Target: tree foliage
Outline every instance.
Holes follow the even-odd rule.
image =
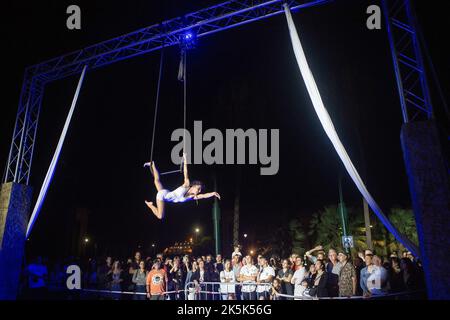
[[[282,225],[274,229],[274,230],[264,243],[265,253],[276,254],[286,257],[293,253],[303,254],[309,247],[313,247],[320,244],[326,249],[331,248],[342,248],[342,226],[341,218],[336,205],[329,205],[314,213],[307,224],[302,224],[299,218],[292,219],[288,224]],[[371,220],[372,245],[376,253],[383,255],[387,255],[394,251],[401,251],[405,249],[401,244],[397,242],[393,235],[389,233],[382,223],[372,213]],[[353,252],[361,251],[367,248],[363,208],[347,207],[348,219],[348,235],[353,236],[354,247]],[[414,216],[411,209],[394,208],[390,210],[389,218],[393,225],[404,235],[414,243],[418,245],[418,240]]]

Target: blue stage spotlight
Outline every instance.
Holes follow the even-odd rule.
[[[180,46],[184,49],[191,49],[195,47],[196,43],[196,34],[192,31],[191,30],[182,34],[180,38]]]

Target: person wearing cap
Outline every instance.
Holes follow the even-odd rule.
[[[348,297],[356,295],[356,289],[357,281],[356,272],[354,266],[349,262],[349,258],[348,254],[344,251],[339,251],[338,255],[338,259],[342,267],[339,274],[339,283],[338,281],[339,289],[339,297]]]

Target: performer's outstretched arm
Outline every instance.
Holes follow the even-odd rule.
[[[183,187],[187,188],[190,187],[190,182],[188,172],[187,156],[186,153],[183,153],[183,166],[184,180]]]
[[[216,192],[209,192],[211,193],[200,194],[194,197],[196,198],[193,199],[197,200],[206,199],[213,197],[217,197],[220,201],[220,195]]]

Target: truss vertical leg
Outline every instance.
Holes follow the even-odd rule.
[[[425,120],[433,118],[433,109],[427,81],[423,58],[419,39],[416,26],[416,20],[410,0],[382,0],[383,8],[393,61],[403,117],[405,123],[418,120]]]
[[[25,128],[27,120],[27,115],[26,117],[30,90],[32,79],[26,70],[20,97],[18,110],[16,118],[12,140],[4,178],[3,181],[4,183],[9,182],[16,182],[20,160]]]
[[[450,184],[446,170],[442,148],[436,124],[433,120],[433,110],[419,38],[416,20],[410,0],[383,0],[383,7],[391,49],[404,122],[401,134],[401,139],[405,165],[407,172],[412,202],[417,228],[422,262],[426,279],[428,299],[448,299],[450,295],[450,276],[444,271],[450,262],[450,258],[445,253],[450,245],[448,237],[450,230],[450,213],[448,205],[450,201]]]
[[[39,81],[34,81],[31,87],[28,111],[25,132],[24,130],[23,146],[21,154],[17,183],[25,184],[28,185],[30,177],[36,137],[41,107],[44,91],[44,84]]]
[[[31,171],[32,160],[41,104],[44,91],[44,84],[40,81],[31,77],[27,70],[25,77],[19,102],[18,110],[11,144],[7,165],[3,182],[14,182],[24,184],[28,184]]]

